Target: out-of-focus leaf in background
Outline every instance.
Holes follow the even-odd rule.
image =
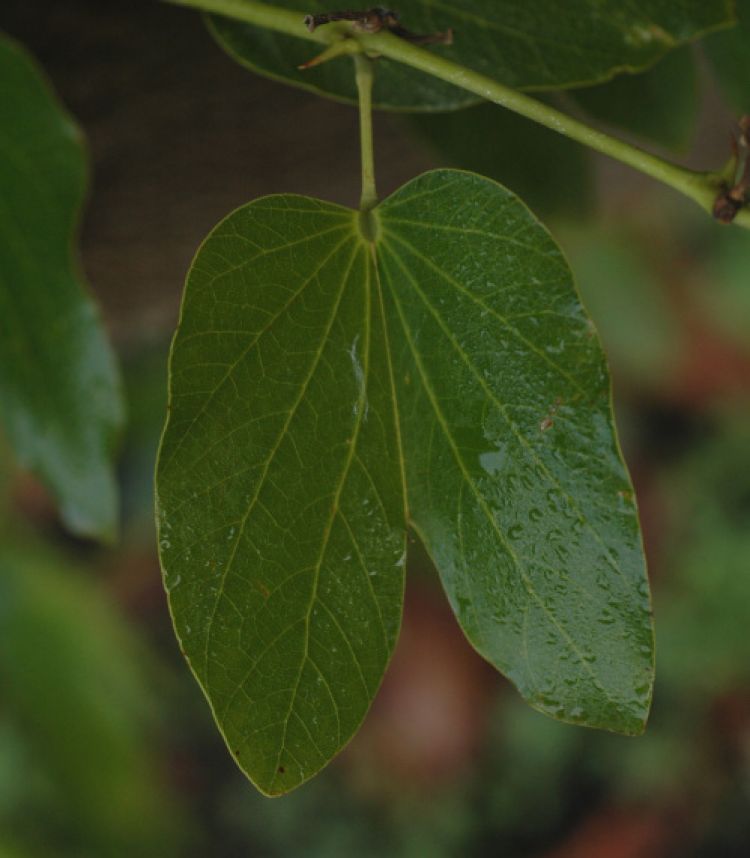
[[[57,101],[32,58],[15,42],[0,34],[0,420],[20,463],[40,476],[58,500],[63,520],[76,533],[111,541],[116,531],[118,507],[112,464],[113,446],[124,417],[115,360],[91,297],[86,294],[74,258],[73,243],[86,182],[86,160],[80,131]]]
[[[692,52],[688,47],[670,52],[651,69],[638,75],[621,74],[607,84],[574,91],[569,95],[583,110],[592,119],[671,149],[681,151],[687,147],[698,113],[698,98],[696,74]]]
[[[171,801],[160,784],[152,755],[155,748],[149,738],[156,712],[144,671],[145,649],[117,614],[92,577],[88,579],[54,555],[5,538],[0,557],[0,823],[9,837],[33,853],[120,855],[127,854],[169,855],[178,838]]]
[[[602,337],[607,355],[619,378],[644,388],[658,388],[676,370],[683,342],[682,334],[655,263],[637,234],[612,224],[597,227],[593,224],[581,226],[569,219],[559,226],[557,232],[571,265],[585,305],[592,316]]]
[[[721,415],[718,424],[721,431],[698,447],[684,463],[667,474],[664,479],[670,514],[677,525],[667,548],[669,581],[663,595],[660,613],[660,664],[664,673],[663,684],[690,696],[693,704],[707,710],[717,693],[750,686],[750,485],[750,419],[747,408],[735,408]]]
[[[455,28],[454,45],[431,49],[472,69],[483,72],[515,88],[554,89],[604,81],[620,70],[643,70],[669,50],[732,21],[732,9],[729,0],[684,0],[677,2],[642,0],[636,7],[616,0],[575,0],[562,4],[555,0],[468,0],[434,3],[429,0],[403,0],[397,5],[403,26],[416,33],[430,33]],[[357,95],[349,63],[335,62],[302,72],[296,68],[312,56],[316,47],[302,39],[281,35],[227,18],[212,17],[211,28],[220,43],[233,57],[260,73],[334,97],[354,101]],[[477,101],[473,96],[414,71],[382,59],[375,84],[374,105],[394,109],[431,110],[454,109]],[[273,5],[300,11],[300,35],[304,36],[303,14],[332,11],[327,0],[310,0],[302,10],[299,0],[281,0]]]
[[[705,40],[705,48],[718,77],[720,83],[726,95],[736,110],[747,114],[750,110],[750,0],[736,0],[736,14],[738,22],[737,26],[724,32],[713,35]]]
[[[750,238],[743,231],[723,230],[713,234],[711,242],[702,241],[698,246],[704,249],[699,258],[699,269],[692,283],[690,294],[700,313],[712,321],[723,334],[739,345],[750,348]]]
[[[469,170],[496,180],[510,189],[539,215],[582,215],[590,209],[592,196],[590,159],[586,150],[578,144],[523,117],[494,105],[484,104],[451,113],[435,114],[416,114],[407,121],[420,138],[434,153],[442,165]]]
[[[128,406],[128,422],[119,460],[119,469],[122,504],[123,538],[143,543],[150,548],[155,544],[156,532],[153,513],[154,472],[158,447],[167,403],[166,369],[169,347],[166,341],[141,343],[132,357],[123,364],[123,380]]]

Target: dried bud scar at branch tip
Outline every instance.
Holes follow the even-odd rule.
[[[734,185],[730,188],[725,184],[714,204],[713,211],[713,217],[721,223],[728,224],[732,223],[740,211],[748,203],[748,193],[750,189],[750,116],[746,115],[738,121],[739,133],[738,137],[732,139],[732,147],[735,163]]]
[[[351,21],[355,30],[371,34],[375,34],[385,29],[405,40],[417,44],[440,44],[449,45],[453,43],[453,30],[449,29],[444,32],[422,35],[416,34],[400,26],[398,13],[381,7],[377,7],[372,9],[363,11],[342,11],[304,16],[304,23],[310,32],[325,24],[341,21]],[[319,63],[314,62],[303,65],[304,69]]]
[[[398,25],[398,14],[390,10],[381,7],[377,7],[372,9],[363,11],[339,11],[306,16],[304,21],[309,31],[313,32],[318,26],[340,21],[350,21],[354,23],[356,28],[364,32],[375,33],[385,28],[390,29]]]

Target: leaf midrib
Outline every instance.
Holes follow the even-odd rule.
[[[324,347],[337,316],[346,285],[359,249],[354,238],[349,236],[348,241],[355,241],[355,247],[348,264],[346,273],[342,279],[342,284],[335,301],[332,312],[314,359],[297,396],[266,460],[253,495],[242,518],[238,523],[238,533],[223,572],[213,609],[207,624],[204,660],[204,673],[206,685],[210,687],[209,668],[209,653],[212,628],[228,577],[237,554],[247,522],[264,486],[267,475],[292,421],[304,397],[324,351]],[[339,250],[347,244],[345,240],[338,246]],[[334,254],[330,254],[329,259],[333,258]]]
[[[364,279],[364,310],[363,327],[366,344],[363,350],[363,375],[360,387],[355,425],[347,455],[331,506],[331,512],[324,533],[314,572],[313,586],[308,607],[304,619],[305,625],[304,648],[297,677],[286,716],[283,720],[284,727],[282,739],[274,768],[274,775],[269,788],[272,792],[278,780],[278,771],[283,752],[288,751],[286,744],[289,721],[293,713],[305,665],[309,659],[310,624],[314,605],[318,601],[334,620],[339,632],[348,645],[368,700],[371,695],[361,665],[347,636],[341,628],[331,611],[318,598],[318,592],[321,570],[335,520],[338,514],[341,495],[348,478],[355,453],[364,417],[369,381],[369,373],[371,357],[371,336],[370,269],[362,243],[358,243],[353,259],[360,253],[364,253],[364,259],[366,275]],[[337,312],[348,278],[348,273],[335,308]],[[336,744],[340,744],[340,734]]]

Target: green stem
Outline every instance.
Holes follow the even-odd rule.
[[[170,4],[194,8],[206,12],[219,15],[253,24],[268,29],[317,42],[327,44],[341,37],[342,27],[333,25],[317,29],[312,33],[307,30],[303,22],[304,14],[253,0],[163,0]]]
[[[383,56],[424,72],[513,111],[629,166],[684,194],[710,213],[722,182],[722,171],[714,173],[696,172],[676,165],[635,146],[592,128],[584,123],[501,83],[387,32],[372,34],[359,33],[344,25],[332,24],[309,33],[302,22],[303,14],[252,0],[165,0],[176,5],[188,6],[240,20],[290,35],[328,44],[346,37],[355,40],[367,54]],[[735,222],[750,229],[750,209],[742,209]]]
[[[486,76],[403,40],[388,32],[377,35],[377,43],[371,35],[358,39],[366,50],[377,50],[384,56],[425,72],[517,113],[625,164],[680,191],[706,208],[711,208],[714,198],[706,187],[704,174],[697,173],[666,161],[639,148],[595,129],[576,119]]]
[[[373,61],[363,54],[359,54],[354,57],[356,72],[356,79],[359,97],[360,133],[361,139],[362,185],[360,209],[363,213],[368,212],[376,206],[378,202],[375,179],[372,115],[372,90],[374,77],[373,66]]]

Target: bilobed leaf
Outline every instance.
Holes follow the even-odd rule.
[[[670,49],[732,22],[731,0],[643,0],[636,4],[625,4],[618,0],[535,0],[439,0],[403,0],[397,5],[403,26],[416,33],[432,33],[453,27],[456,41],[449,47],[431,47],[435,52],[514,87],[524,89],[554,89],[604,81],[617,72],[643,70]],[[210,26],[222,46],[237,59],[260,73],[340,99],[356,101],[354,82],[347,63],[337,62],[302,72],[296,68],[313,56],[316,47],[303,39],[277,34],[230,18],[213,17]],[[388,109],[447,110],[476,102],[475,97],[430,77],[387,60],[380,61],[374,96],[374,105]],[[304,36],[303,16],[308,13],[332,11],[328,0],[278,0],[272,5],[300,11],[300,36]]]
[[[264,793],[277,794],[297,786],[326,764],[357,730],[378,687],[395,642],[401,615],[405,550],[403,483],[394,417],[382,308],[370,250],[358,235],[355,212],[298,196],[261,199],[234,213],[213,232],[197,256],[188,278],[180,325],[171,356],[171,413],[162,444],[157,476],[161,555],[178,635],[237,762]]]
[[[116,528],[117,502],[111,458],[113,444],[123,416],[116,365],[93,302],[85,292],[73,258],[72,243],[86,184],[86,165],[80,132],[57,102],[31,58],[12,41],[0,35],[0,278],[0,421],[20,462],[38,474],[57,497],[64,520],[74,532],[109,539]]]
[[[237,761],[261,790],[272,795],[291,789],[319,770],[354,733],[374,696],[396,640],[402,601],[405,528],[413,524],[437,565],[457,617],[475,647],[514,682],[531,705],[564,720],[631,733],[642,729],[651,695],[652,643],[647,584],[632,490],[620,456],[612,421],[608,376],[600,346],[575,292],[567,265],[547,232],[508,190],[474,174],[444,169],[412,181],[374,211],[375,242],[360,236],[355,212],[292,195],[262,199],[235,212],[210,235],[192,266],[171,358],[170,411],[157,471],[161,559],[178,637]]]

